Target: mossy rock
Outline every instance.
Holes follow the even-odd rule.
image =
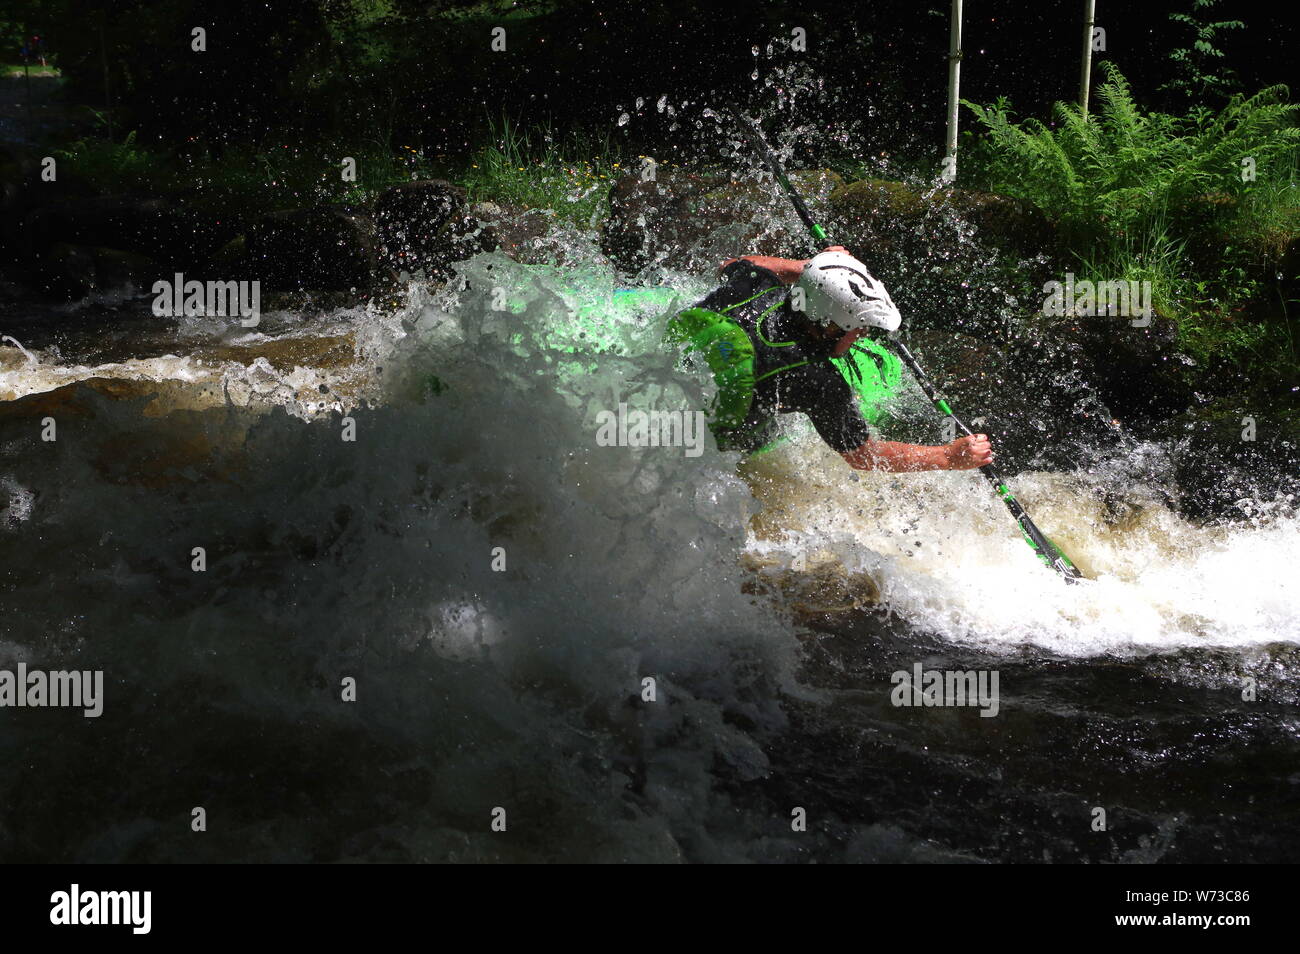
[[[1261,395],[1257,400],[1244,394],[1196,407],[1167,422],[1160,436],[1177,448],[1173,467],[1179,492],[1179,511],[1195,518],[1249,518],[1254,514],[1250,502],[1243,508],[1242,502],[1267,501],[1283,495],[1300,496],[1300,409],[1277,406],[1275,395]]]
[[[132,285],[138,292],[147,292],[160,277],[171,278],[171,270],[160,267],[151,257],[123,249],[56,242],[41,259],[36,273],[38,287],[48,295],[70,301],[84,298],[94,292],[122,289]]]
[[[34,207],[23,219],[22,238],[32,254],[39,255],[42,251],[60,243],[116,248],[145,255],[182,269],[195,267],[208,259],[223,241],[220,230],[215,222],[202,213],[177,207],[169,199],[153,196],[101,196],[91,199],[61,200]]]
[[[1059,253],[1055,232],[1045,216],[1037,208],[1014,198],[990,193],[948,188],[922,192],[898,181],[870,179],[839,186],[828,196],[836,240],[850,248],[857,246],[887,247],[901,254],[913,253],[929,239],[940,239],[947,230],[944,226],[967,224],[973,231],[971,238],[983,245],[1021,256]]]
[[[248,252],[246,235],[240,234],[221,247],[213,256],[211,261],[214,266],[221,267],[238,267],[243,261]]]
[[[95,247],[92,251],[94,256],[97,284],[100,289],[115,289],[130,285],[138,291],[149,291],[157,280],[162,277],[171,278],[171,274],[163,275],[164,269],[151,257],[137,253],[109,247]]]
[[[1040,344],[1036,351],[1046,361],[1053,349],[1073,355],[1075,369],[1082,373],[1101,401],[1130,432],[1145,434],[1172,416],[1182,413],[1193,403],[1201,369],[1180,348],[1177,322],[1155,314],[1146,326],[1134,327],[1129,318],[1100,315],[1087,317],[1038,318],[1032,329]]]
[[[55,297],[70,301],[83,298],[96,289],[97,283],[94,252],[92,248],[71,243],[54,243],[41,261],[40,274],[38,285],[42,291]]]
[[[248,236],[246,261],[255,278],[261,281],[267,290],[285,291],[302,289],[335,290],[368,287],[375,279],[378,267],[374,223],[365,217],[349,215],[339,210],[323,207],[270,213],[256,221]]]
[[[935,188],[928,192],[893,180],[869,179],[840,186],[829,195],[828,231],[833,241],[846,247],[886,284],[908,323],[979,335],[996,335],[1039,309],[1042,284],[1065,273],[1053,227],[1035,209],[1009,197],[966,190]]]

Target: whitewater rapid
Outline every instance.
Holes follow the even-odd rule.
[[[748,470],[759,501],[778,515],[759,520],[747,543],[751,550],[786,567],[801,557],[836,562],[848,576],[866,576],[879,591],[879,603],[920,630],[965,644],[1008,650],[1031,646],[1068,656],[1127,655],[1192,648],[1243,647],[1300,642],[1300,589],[1288,564],[1300,531],[1295,508],[1286,499],[1264,506],[1248,521],[1201,525],[1172,511],[1164,497],[1141,485],[1116,488],[1103,477],[1087,474],[1028,472],[1013,476],[1016,494],[1038,523],[1084,571],[1087,580],[1069,586],[1038,563],[1000,502],[976,473],[849,474],[840,459],[806,434],[768,454]],[[1116,493],[1123,501],[1123,515],[1113,514]]]
[[[1295,668],[1296,590],[1284,569],[1297,525],[1287,502],[1254,501],[1251,519],[1206,526],[1187,521],[1127,457],[1091,462],[1077,472],[1006,474],[1032,514],[1093,579],[1070,587],[1039,566],[977,474],[856,475],[805,431],[751,463],[713,448],[601,446],[601,412],[705,407],[712,385],[660,345],[669,314],[707,291],[707,278],[669,273],[619,276],[593,252],[580,267],[526,267],[494,254],[470,260],[447,287],[412,285],[392,303],[318,313],[270,313],[256,331],[149,324],[110,355],[90,336],[0,351],[0,542],[11,552],[0,593],[0,665],[104,671],[105,711],[92,730],[33,719],[5,723],[0,754],[19,769],[0,781],[0,796],[25,822],[0,829],[0,857],[85,860],[885,860],[978,857],[994,824],[1008,846],[1024,841],[1022,815],[1007,815],[1003,785],[967,834],[917,800],[917,791],[980,792],[990,773],[1049,781],[1023,795],[1044,821],[1042,851],[1099,853],[1096,842],[1061,842],[1074,817],[1059,795],[1059,722],[1124,779],[1147,764],[1133,724],[1156,697],[1174,726],[1149,745],[1180,744],[1185,695],[1203,699],[1185,731],[1228,749],[1277,746],[1279,764],[1291,764],[1287,715],[1239,713],[1241,673],[1259,674],[1262,698],[1284,699]],[[1002,671],[1001,715],[975,730],[889,706],[889,672],[938,657]],[[222,823],[196,843],[187,814],[200,799]],[[1098,861],[1159,857],[1165,849],[1124,842]],[[1084,792],[1099,769],[1086,753],[1067,769]],[[810,806],[815,832],[791,835],[791,806]],[[618,294],[638,278],[667,290],[651,299]],[[1132,841],[1174,824],[1161,816],[1127,830]],[[489,833],[495,808],[509,811],[511,837]],[[91,807],[81,803],[80,778],[97,778]],[[1098,718],[1116,745],[1094,746]],[[57,422],[57,441],[41,440],[47,417]],[[1076,688],[1059,691],[1059,658]],[[355,682],[356,702],[341,701],[343,680]]]
[[[653,299],[619,295],[628,278],[599,263],[593,251],[588,264],[569,268],[525,266],[493,253],[464,263],[456,280],[441,289],[412,284],[396,307],[340,309],[323,319],[273,313],[258,332],[207,327],[186,318],[165,352],[94,365],[0,348],[0,393],[9,401],[81,382],[128,380],[152,389],[148,414],[233,406],[263,413],[280,407],[302,422],[336,419],[361,405],[387,407],[409,421],[413,437],[450,387],[471,448],[491,440],[533,455],[487,455],[474,466],[475,480],[486,497],[511,497],[540,459],[565,487],[531,486],[528,510],[561,521],[567,492],[606,506],[618,498],[622,515],[603,528],[574,528],[574,539],[557,551],[542,547],[535,559],[554,563],[577,560],[584,547],[615,532],[630,551],[617,559],[622,565],[682,561],[699,542],[664,530],[702,521],[732,541],[710,558],[764,575],[834,575],[849,604],[877,606],[921,631],[961,644],[1008,651],[1032,648],[1067,656],[1128,655],[1202,647],[1250,647],[1300,641],[1300,585],[1287,567],[1300,526],[1292,501],[1253,501],[1250,519],[1205,526],[1177,514],[1166,493],[1135,478],[1125,459],[1093,460],[1076,472],[1009,474],[1014,490],[1037,522],[1085,572],[1088,581],[1070,587],[1038,565],[1003,508],[978,475],[854,473],[793,418],[787,443],[747,463],[709,447],[697,463],[668,448],[597,447],[598,416],[620,407],[685,410],[703,406],[713,391],[706,374],[682,369],[660,343],[667,316],[708,291],[707,278],[669,273],[656,275],[663,292]],[[498,621],[484,615],[481,627],[473,603],[454,600],[432,609],[434,648],[456,655],[464,632],[497,647],[507,640]],[[644,594],[645,609],[662,600],[682,606],[721,599],[708,587],[677,578],[667,592]],[[548,517],[518,517],[516,531],[527,539],[542,533]],[[311,341],[341,342],[326,362]],[[1134,459],[1162,451],[1133,444],[1124,452]],[[10,506],[10,521],[26,519],[30,502]]]

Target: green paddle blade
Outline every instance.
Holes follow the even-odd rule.
[[[1050,540],[1035,524],[1004,482],[998,476],[990,465],[980,468],[985,477],[990,481],[1022,531],[1025,540],[1044,564],[1057,572],[1068,582],[1083,578],[1083,574],[1055,543]]]
[[[1083,578],[1083,574],[1064,553],[1061,548],[1042,533],[1027,515],[1023,515],[1017,521],[1021,527],[1024,538],[1034,551],[1036,555],[1045,565],[1054,570],[1069,582]]]

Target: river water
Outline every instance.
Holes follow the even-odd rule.
[[[1076,472],[1007,474],[1025,506],[1091,578],[1070,587],[1039,566],[978,474],[855,474],[806,432],[750,463],[706,447],[603,447],[595,440],[601,411],[703,407],[710,386],[659,345],[667,314],[704,294],[707,278],[664,272],[658,296],[618,296],[626,283],[592,248],[566,268],[525,267],[494,253],[469,261],[447,287],[413,285],[381,304],[272,311],[254,331],[222,319],[154,319],[147,298],[118,297],[63,310],[10,306],[0,330],[23,344],[0,348],[0,668],[104,670],[104,712],[9,708],[0,713],[0,859],[102,861],[1285,861],[1300,850],[1300,586],[1289,563],[1300,526],[1291,500],[1257,500],[1234,522],[1198,523],[1174,511],[1150,461],[1179,451],[1134,440]],[[998,708],[895,706],[892,675],[916,667],[998,674]]]

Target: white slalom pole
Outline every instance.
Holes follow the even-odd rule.
[[[962,56],[962,27],[963,5],[962,0],[953,0],[952,4],[949,65],[947,135],[945,156],[941,179],[945,183],[951,183],[956,179],[958,114],[959,110],[960,64]]]
[[[1084,35],[1079,102],[1082,114],[1086,119],[1089,109],[1091,59],[1094,25],[1095,27],[1095,0],[1086,0],[1085,7]]]

